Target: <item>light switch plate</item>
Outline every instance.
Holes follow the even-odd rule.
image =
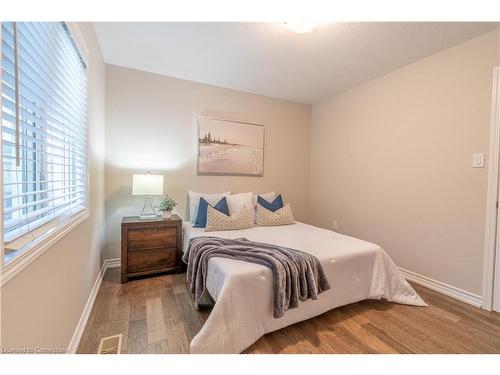
[[[473,160],[472,167],[475,168],[483,168],[484,166],[484,153],[477,153],[473,154]]]

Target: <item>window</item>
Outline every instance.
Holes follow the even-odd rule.
[[[86,66],[65,23],[45,23],[3,22],[1,28],[1,97],[3,224],[4,261],[6,265],[66,225],[87,207],[87,135],[86,112]]]

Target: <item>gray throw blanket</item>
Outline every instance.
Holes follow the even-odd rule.
[[[319,294],[329,289],[330,286],[319,260],[313,255],[297,250],[269,244],[250,241],[244,238],[234,239],[227,239],[216,237],[197,237],[190,240],[188,248],[182,258],[187,265],[187,279],[190,285],[191,292],[194,296],[195,306],[198,310],[199,303],[206,289],[206,278],[209,259],[213,257],[226,258],[250,262],[267,266],[272,270],[273,280],[274,304],[273,316],[280,319],[288,309],[298,307],[298,302],[310,299],[316,300]]]

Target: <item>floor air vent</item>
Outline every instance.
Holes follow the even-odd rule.
[[[102,338],[99,345],[98,354],[120,354],[122,341],[122,334]]]

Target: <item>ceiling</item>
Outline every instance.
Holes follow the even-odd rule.
[[[495,23],[431,23],[427,22],[391,23],[331,23],[321,25],[308,34],[297,34],[289,30],[281,23],[168,22],[160,23],[94,23],[105,62],[164,75],[298,102],[311,103],[387,73],[408,64],[482,34],[499,26]]]

